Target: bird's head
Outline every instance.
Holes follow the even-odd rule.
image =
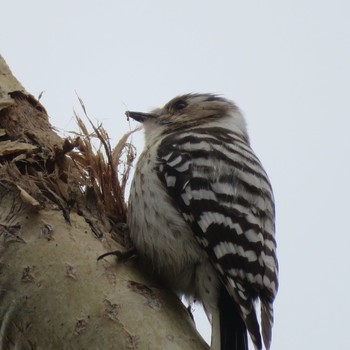
[[[126,113],[127,117],[143,123],[145,129],[146,141],[152,136],[167,134],[181,130],[187,131],[194,127],[207,127],[214,126],[227,128],[235,131],[241,133],[244,138],[248,139],[245,121],[237,106],[231,101],[217,95],[211,94],[186,94],[175,98],[169,101],[164,107],[156,109],[148,113],[128,111]]]

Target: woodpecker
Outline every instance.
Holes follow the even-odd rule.
[[[143,124],[145,136],[145,145],[136,165],[128,203],[128,222],[131,240],[140,259],[162,278],[167,285],[178,294],[201,302],[212,325],[211,350],[248,350],[247,331],[251,338],[256,350],[262,349],[263,343],[266,349],[270,349],[273,320],[273,304],[278,288],[278,264],[276,254],[274,196],[269,179],[260,162],[251,148],[245,121],[238,107],[231,101],[215,94],[187,94],[173,99],[162,108],[146,113],[127,111],[126,116]],[[260,321],[256,314],[260,306]]]

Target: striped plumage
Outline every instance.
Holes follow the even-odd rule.
[[[268,178],[258,159],[250,147],[244,119],[238,109],[232,102],[212,94],[190,94],[173,99],[163,108],[148,114],[127,111],[128,116],[144,123],[146,144],[137,164],[130,194],[128,222],[132,240],[138,253],[176,292],[201,301],[212,322],[212,350],[243,350],[247,348],[246,328],[257,350],[262,348],[261,332],[266,349],[270,348],[273,317],[273,302],[278,288],[276,249],[274,234],[274,203],[272,191]],[[261,326],[257,318],[255,303],[259,299],[261,307]]]

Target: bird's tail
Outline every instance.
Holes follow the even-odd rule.
[[[273,307],[272,302],[264,299],[262,299],[261,302],[261,313],[262,333],[264,342],[266,349],[269,349],[270,347],[272,335],[273,315]]]
[[[220,287],[219,302],[220,328],[221,346],[221,350],[248,350],[247,330],[244,322],[241,316],[240,317],[240,312],[233,299],[229,294],[224,286]]]

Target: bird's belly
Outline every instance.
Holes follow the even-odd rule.
[[[167,194],[164,190],[158,178],[154,175],[138,176],[131,186],[128,214],[128,223],[130,230],[131,239],[140,257],[150,264],[153,271],[160,275],[164,279],[175,289],[182,293],[190,294],[193,287],[193,279],[197,265],[201,262],[206,259],[196,240],[190,227],[183,219],[180,212],[176,210]]]

